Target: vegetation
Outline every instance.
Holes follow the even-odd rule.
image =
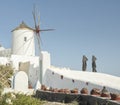
[[[10,82],[9,77],[10,79],[13,74],[13,68],[9,65],[0,65],[0,105],[11,105],[9,104],[16,105],[42,105],[43,101],[41,101],[30,96],[25,95],[23,94],[19,94],[9,93],[1,95],[2,92],[5,87],[10,87]]]
[[[2,95],[0,99],[0,105],[78,105],[80,104],[76,101],[70,102],[72,103],[66,103],[68,104],[60,103],[62,104],[55,102],[57,103],[51,102],[43,101],[39,99],[35,98],[34,97],[23,94],[8,93],[3,95]]]
[[[13,74],[13,68],[9,65],[0,65],[0,105],[43,105],[47,103],[47,102],[39,100],[41,99],[34,98],[34,97],[23,94],[19,94],[11,93],[1,94],[4,88],[6,87],[10,87],[10,82],[9,77],[10,79]],[[75,103],[74,105],[76,105]]]
[[[13,68],[9,65],[0,65],[0,85],[2,88],[6,87],[10,87],[10,82],[9,78],[13,75]]]
[[[24,94],[20,94],[9,93],[2,95],[0,101],[0,105],[11,105],[9,104],[16,105],[43,105],[44,102],[37,99],[31,96],[26,95]]]
[[[81,102],[73,101],[70,103],[65,104],[63,103],[59,104],[61,103],[55,104],[57,103],[53,104],[52,102],[42,101],[40,99],[34,98],[34,97],[23,94],[17,94],[13,93],[1,94],[4,88],[6,87],[10,87],[10,82],[9,78],[13,75],[13,68],[9,65],[3,66],[5,65],[0,65],[0,105],[83,105],[85,103],[86,105],[87,101],[83,102],[82,100]],[[99,104],[96,100],[95,105],[104,105],[102,104],[107,105],[113,105],[108,102],[105,102],[101,104],[100,102]],[[64,101],[69,102],[68,100],[70,100],[70,97],[66,97],[66,100]]]

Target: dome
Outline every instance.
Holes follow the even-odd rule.
[[[24,21],[22,21],[22,22],[19,26],[12,30],[12,32],[16,30],[25,29],[34,30],[32,28],[26,25]]]

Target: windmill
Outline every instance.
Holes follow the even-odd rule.
[[[40,46],[42,42],[41,38],[40,33],[44,31],[52,31],[55,29],[41,29],[40,26],[40,14],[38,14],[38,12],[34,6],[34,9],[32,13],[33,14],[34,22],[35,27],[34,25],[35,28],[33,30],[35,33],[36,38],[37,38],[39,50],[40,55],[39,59],[40,58],[39,64],[40,62],[40,82],[42,85],[42,80],[43,74],[42,65],[41,52],[41,46]]]
[[[34,20],[34,28],[32,28],[28,26],[22,21],[22,23],[17,27],[12,30],[13,37],[12,40],[12,54],[18,55],[22,55],[33,56],[35,55],[35,46],[33,45],[35,44],[39,45],[36,48],[38,48],[39,53],[41,49],[40,43],[41,45],[42,41],[40,37],[40,32],[47,31],[51,31],[55,29],[41,29],[40,26],[40,16],[36,10],[35,7],[33,11],[34,12],[32,12]],[[34,44],[34,38],[35,39],[37,40],[37,44],[36,41]]]
[[[51,31],[55,29],[41,29],[40,26],[40,16],[36,10],[35,8],[34,8],[32,13],[34,21],[34,26],[36,27],[32,28],[28,26],[23,22],[18,26],[12,30],[12,55],[20,55],[28,57],[32,57],[30,56],[34,57],[35,55],[35,44],[39,45],[36,47],[38,48],[39,46],[39,49],[36,50],[39,51],[41,50],[40,46],[41,40],[40,36],[40,32],[47,31]],[[38,80],[39,78],[41,85],[42,83],[43,68],[42,65],[42,57],[40,56],[38,57],[39,59],[39,61],[35,59],[37,61],[35,62],[37,65],[41,65],[38,67],[38,66],[34,69],[30,69],[29,73],[30,72],[29,78],[31,82],[32,80],[32,78],[35,82],[37,78]],[[38,42],[36,44],[35,40],[36,41]],[[34,77],[36,78],[33,79],[33,77]],[[41,51],[40,54],[41,55]],[[24,58],[23,56],[22,58]],[[32,62],[31,60],[30,62]],[[36,40],[35,39],[36,37]]]
[[[40,15],[34,6],[34,9],[32,13],[33,15],[35,28],[32,30],[34,31],[38,42],[39,50],[40,52],[41,50],[41,46],[40,46],[42,42],[40,34],[40,32],[47,31],[53,31],[55,29],[41,29],[40,26]],[[41,42],[41,43],[40,44],[40,42]]]

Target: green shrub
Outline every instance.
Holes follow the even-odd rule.
[[[29,96],[22,94],[14,94],[15,96],[16,97],[12,97],[12,95],[10,95],[14,93],[7,93],[8,94],[3,94],[5,95],[1,96],[0,102],[0,105],[11,105],[9,104],[16,105],[43,105],[44,102],[31,96]]]
[[[13,101],[13,105],[42,105],[42,102],[39,100],[30,96],[25,95],[21,94],[17,94],[16,97],[15,101],[14,99]]]

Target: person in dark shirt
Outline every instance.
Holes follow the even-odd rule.
[[[83,54],[82,65],[82,71],[86,71],[88,58],[84,55]]]
[[[97,72],[96,67],[96,62],[97,58],[94,56],[92,56],[92,70],[93,72]]]

